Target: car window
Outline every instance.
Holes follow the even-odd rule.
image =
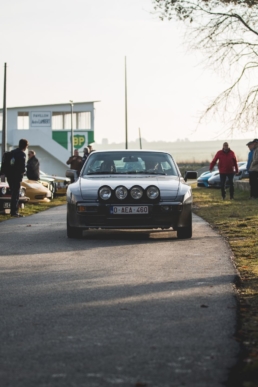
[[[116,152],[97,152],[92,154],[87,160],[82,171],[82,175],[109,174],[146,174],[169,175],[179,176],[178,170],[172,158],[169,154],[156,152],[126,152],[118,151]]]

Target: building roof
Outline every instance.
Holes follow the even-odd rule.
[[[70,105],[70,104],[69,100],[68,102],[62,103],[49,104],[37,105],[29,105],[23,106],[9,107],[6,109],[18,109],[23,108],[21,109],[27,108],[44,107],[52,106],[65,105]],[[102,102],[100,100],[96,100],[94,101],[89,101],[77,102],[73,102],[73,105],[86,104],[98,102]],[[0,109],[1,112],[4,109]]]

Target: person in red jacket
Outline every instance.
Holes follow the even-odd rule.
[[[230,189],[230,199],[234,199],[234,186],[233,181],[234,175],[238,173],[238,167],[237,160],[235,154],[229,147],[228,142],[224,142],[222,150],[218,151],[212,161],[210,165],[210,171],[212,171],[217,161],[219,161],[218,166],[219,171],[220,175],[221,185],[221,192],[223,200],[225,199],[226,195],[226,179],[228,178]]]

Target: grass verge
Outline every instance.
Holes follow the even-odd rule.
[[[22,215],[27,216],[32,215],[37,213],[57,206],[66,204],[66,197],[65,195],[63,196],[58,196],[48,203],[46,203],[30,204],[29,202],[25,205],[24,209],[20,209],[20,211],[19,211]],[[0,214],[0,222],[10,219],[12,217],[8,214]]]
[[[231,373],[228,385],[234,387],[258,387],[258,200],[249,200],[249,193],[244,191],[236,190],[235,195],[235,200],[222,200],[220,190],[193,187],[194,202],[193,211],[203,218],[227,240],[234,254],[233,260],[240,274],[240,282],[237,287],[239,296],[239,326],[237,330],[235,339],[241,343],[242,351],[240,362]]]

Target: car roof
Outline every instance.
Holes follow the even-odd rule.
[[[107,150],[95,150],[91,153],[89,154],[97,153],[101,153],[105,152],[106,153],[123,152],[139,152],[150,153],[150,152],[154,153],[158,153],[171,154],[167,151],[153,150],[133,149],[111,149]]]

